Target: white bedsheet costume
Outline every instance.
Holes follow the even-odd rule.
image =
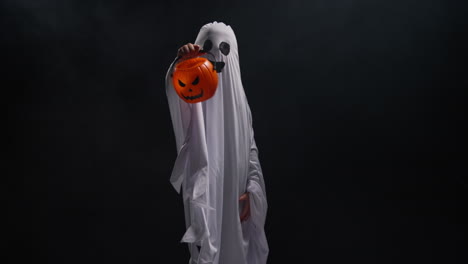
[[[182,189],[187,230],[181,241],[188,243],[191,257],[189,264],[266,264],[269,249],[264,231],[264,226],[267,210],[267,204],[264,181],[258,157],[258,151],[255,143],[250,110],[241,81],[237,42],[232,28],[222,23],[214,22],[202,26],[195,43],[214,54],[216,61],[226,63],[219,76],[218,88],[215,95],[209,100],[193,104],[189,104],[180,99],[173,88],[171,76],[172,64],[166,76],[166,90],[175,136],[178,156],[175,162],[170,181],[178,192]],[[246,192],[250,193],[251,216],[245,222],[240,222],[240,215],[243,205],[238,198]],[[203,55],[211,60],[211,56]]]

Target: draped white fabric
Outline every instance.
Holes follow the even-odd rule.
[[[266,263],[269,249],[264,231],[264,226],[267,210],[267,204],[264,181],[254,137],[251,114],[241,80],[237,42],[232,28],[224,23],[213,22],[205,25],[201,28],[195,43],[203,47],[208,39],[212,44],[210,51],[214,56],[216,61],[222,61],[226,64],[219,75],[218,87],[215,95],[210,99],[201,103],[189,104],[180,99],[173,88],[171,76],[172,64],[166,76],[166,90],[175,136],[178,156],[175,162],[170,181],[178,192],[182,189],[187,230],[181,241],[188,243],[191,258],[189,264],[262,264]],[[246,192],[250,193],[251,216],[241,224],[240,216],[243,205],[238,198]],[[225,48],[221,53],[220,44],[231,47],[227,56]],[[205,55],[209,60],[214,58]]]

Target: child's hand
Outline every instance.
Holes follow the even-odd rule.
[[[250,193],[246,192],[239,198],[239,201],[244,202],[244,206],[242,211],[240,217],[241,222],[246,221],[250,216],[250,199],[249,194]]]
[[[201,48],[199,45],[191,44],[193,43],[189,43],[179,48],[178,53],[177,55],[182,58],[185,59],[195,57],[199,55],[199,52]]]

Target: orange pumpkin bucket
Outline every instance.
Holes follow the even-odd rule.
[[[218,80],[217,72],[212,62],[205,58],[201,57],[197,57],[182,61],[175,66],[172,77],[174,89],[181,99],[188,103],[196,103],[208,100],[215,94],[217,88]]]

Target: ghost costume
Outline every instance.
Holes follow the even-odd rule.
[[[190,264],[266,264],[269,249],[264,231],[264,226],[267,210],[265,186],[254,137],[251,114],[241,80],[237,41],[232,28],[224,23],[213,22],[203,26],[198,34],[195,44],[202,46],[203,50],[211,52],[216,61],[225,63],[224,67],[218,75],[218,86],[215,95],[210,99],[201,103],[190,104],[180,99],[173,88],[172,79],[173,64],[171,65],[166,76],[166,90],[176,142],[177,156],[170,180],[175,189],[182,192],[187,230],[182,238],[182,242],[188,243],[190,254]],[[241,224],[240,215],[245,202],[239,202],[239,196],[249,191],[251,213],[249,218]],[[203,56],[209,59],[214,59],[207,55]]]

